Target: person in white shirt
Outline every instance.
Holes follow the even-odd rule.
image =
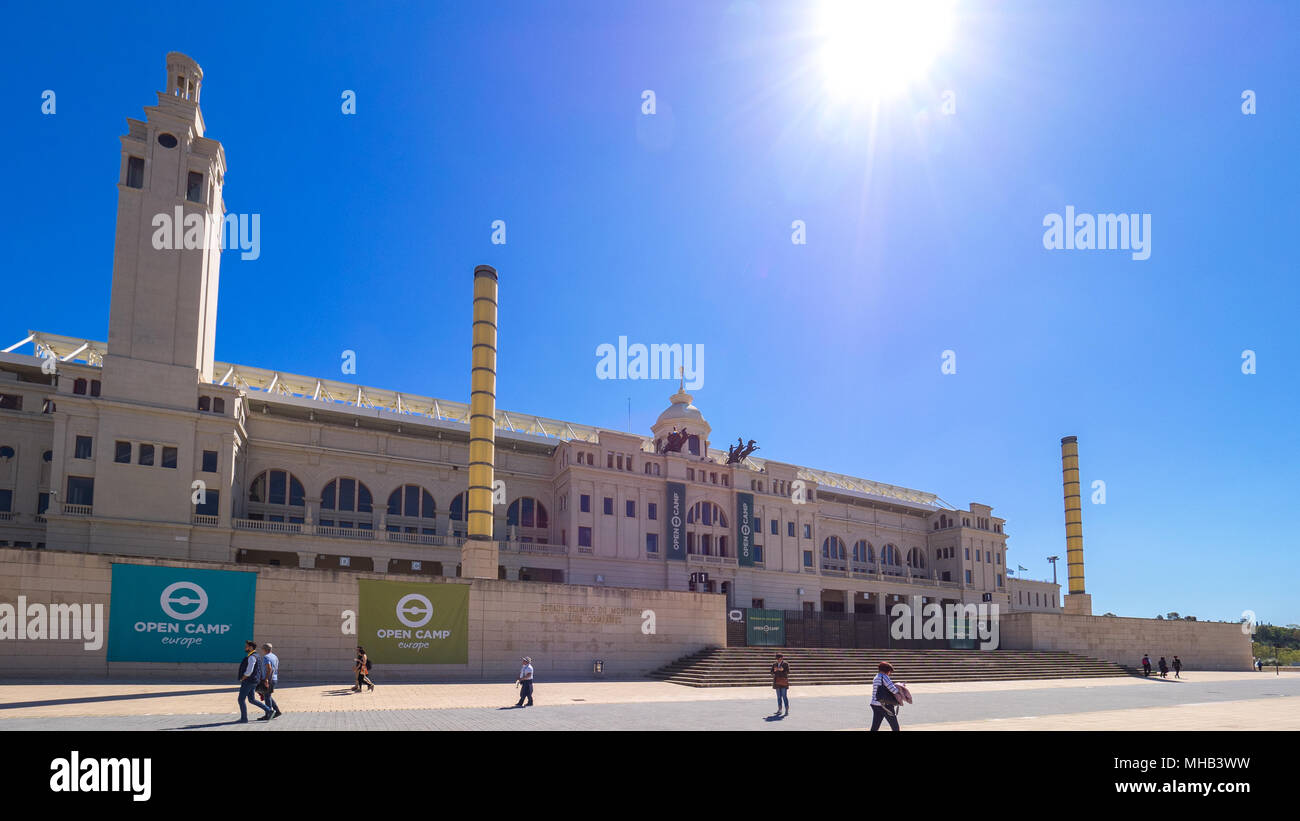
[[[520,686],[520,695],[519,700],[516,704],[515,707],[533,706],[533,682],[534,670],[532,666],[530,657],[524,657],[522,660],[522,666],[516,684]],[[525,697],[528,701],[525,705]]]
[[[264,688],[260,691],[263,700],[273,711],[272,718],[279,717],[283,714],[272,696],[277,686],[279,660],[277,655],[273,652],[272,644],[268,642],[262,645],[263,657],[265,665],[266,677],[263,682]]]
[[[889,673],[893,672],[892,666],[887,662],[880,662],[877,674],[872,681],[872,692],[870,704],[873,715],[871,728],[872,732],[878,731],[882,721],[888,721],[892,731],[899,731],[899,724],[896,713],[897,707],[902,701],[898,686],[891,680]]]

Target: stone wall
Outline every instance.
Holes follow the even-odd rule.
[[[68,552],[0,549],[0,602],[16,606],[19,595],[39,604],[103,604],[105,632],[110,615],[111,562],[256,572],[255,639],[272,642],[282,661],[281,676],[290,680],[337,680],[350,685],[353,648],[365,638],[341,632],[343,610],[359,611],[358,578],[471,586],[468,665],[385,665],[374,670],[374,680],[479,680],[514,681],[520,656],[531,655],[538,680],[592,677],[593,660],[604,660],[604,678],[636,678],[679,657],[712,646],[725,646],[725,598],[714,594],[505,581],[256,566],[214,562],[193,562]],[[149,680],[176,678],[233,682],[237,657],[223,664],[108,663],[106,635],[101,647],[88,651],[79,640],[0,640],[0,679],[35,678],[52,680],[97,677]],[[643,633],[642,612],[655,611],[655,633]]]
[[[1133,667],[1139,666],[1143,653],[1148,654],[1154,666],[1162,655],[1172,663],[1173,656],[1178,655],[1187,670],[1249,670],[1252,661],[1251,642],[1237,623],[1176,621],[1149,619],[1020,612],[1001,615],[1000,640],[1002,649],[1023,649],[1068,651]]]

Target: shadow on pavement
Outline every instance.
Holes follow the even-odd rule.
[[[0,710],[76,704],[97,703],[143,699],[154,699],[163,697],[226,693],[237,693],[238,687],[233,685],[199,690],[170,691],[81,697],[58,699],[39,700],[22,702],[9,702],[0,704]]]

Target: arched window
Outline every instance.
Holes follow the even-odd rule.
[[[451,530],[454,535],[465,535],[467,528],[468,491],[463,491],[453,498],[449,506],[448,517],[451,523]]]
[[[73,389],[74,394],[82,395],[86,394],[88,382],[85,378],[78,378],[74,380]]]
[[[549,519],[547,511],[543,504],[532,497],[521,497],[510,504],[507,510],[507,526],[512,527],[544,529],[549,529]]]
[[[688,511],[687,523],[693,527],[687,531],[687,552],[691,554],[727,556],[727,536],[721,533],[717,533],[712,529],[724,529],[728,527],[726,515],[716,503],[705,501],[699,501]],[[695,528],[708,528],[697,533]]]
[[[852,558],[855,563],[875,563],[875,552],[873,547],[867,540],[860,540],[855,543],[852,552]]]
[[[393,491],[388,498],[386,528],[386,532],[414,534],[430,536],[436,535],[436,508],[434,499],[430,493],[419,485],[406,484]]]
[[[204,412],[210,411],[211,405],[211,399],[207,396],[199,396],[197,407],[199,411]]]
[[[372,495],[368,487],[358,480],[348,477],[340,477],[329,482],[322,491],[321,512],[322,510],[320,525],[327,527],[372,529],[373,523],[369,515],[373,512]],[[341,518],[333,519],[334,512]]]
[[[881,550],[881,561],[883,565],[897,566],[901,566],[901,557],[899,549],[891,543],[885,545]]]
[[[388,499],[387,510],[388,516],[395,517],[436,519],[436,509],[434,500],[431,494],[418,485],[409,484],[398,488],[391,493]]]
[[[846,557],[845,545],[842,540],[835,536],[829,536],[824,541],[822,547],[822,554],[823,558],[843,561]]]
[[[919,569],[924,569],[926,565],[924,552],[917,548],[913,548],[908,552],[907,559],[907,565],[912,568]]]
[[[305,493],[303,484],[297,477],[285,470],[273,469],[263,472],[255,477],[249,485],[248,498],[248,519],[262,521],[302,523],[305,512]]]
[[[726,516],[718,505],[712,502],[702,501],[696,503],[688,513],[687,524],[698,524],[708,527],[719,527],[724,528],[728,527]]]

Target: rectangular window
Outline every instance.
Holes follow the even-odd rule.
[[[777,519],[771,519],[770,522],[770,533],[774,536],[778,535],[779,523]]]
[[[206,490],[204,494],[203,502],[195,506],[194,512],[198,515],[215,516],[219,515],[219,491],[215,490]]]
[[[965,560],[968,561],[970,560],[970,548],[966,547],[968,548],[965,548]]]
[[[162,451],[161,467],[175,469],[177,466],[177,447],[163,446]]]
[[[613,515],[613,497],[603,497],[603,513],[606,515]]]
[[[78,459],[92,459],[92,437],[86,436],[76,436],[75,442],[74,457]]]
[[[203,190],[203,174],[191,171],[188,176],[186,197],[188,201],[196,203],[204,203]]]
[[[580,512],[590,512],[590,496],[585,494],[580,495]]]
[[[0,409],[18,410],[22,410],[23,400],[22,395],[0,393]]]
[[[579,527],[578,534],[578,543],[579,547],[586,547],[590,548],[592,545],[592,531],[590,527]]]
[[[688,468],[688,477],[687,477],[689,481],[693,481],[695,477],[695,472],[693,468]]]
[[[631,518],[635,518],[636,515],[635,510],[636,502],[629,500],[625,502],[626,506],[626,517]]]
[[[205,450],[202,454],[202,472],[215,473],[218,471],[218,452]]]
[[[760,564],[764,563],[763,554],[763,549],[761,545],[753,545],[753,554],[755,563]]]
[[[12,512],[12,490],[6,489],[0,489],[0,512]]]
[[[809,568],[813,567],[813,553],[810,549],[803,551],[803,561],[804,567]]]
[[[787,522],[787,535],[792,538],[795,537],[795,522]]]
[[[89,477],[68,476],[67,481],[67,504],[93,506],[94,479]]]
[[[997,586],[999,587],[1003,586],[1002,574],[998,573],[1000,574],[996,574]]]
[[[132,444],[128,441],[115,441],[115,462],[129,464],[131,460]]]
[[[810,524],[804,524],[804,539],[812,539],[812,529]]]
[[[755,609],[764,609],[764,599],[751,599],[751,607]]]
[[[144,164],[143,158],[132,156],[128,158],[128,163],[126,185],[132,188],[139,189],[143,187]]]
[[[43,492],[38,494],[38,508],[37,515],[43,515],[47,512],[49,505],[49,500],[50,496],[48,492]]]
[[[138,464],[144,466],[152,466],[154,463],[154,446],[150,444],[140,444],[139,449]]]
[[[646,536],[646,553],[658,553],[658,533],[648,533]]]
[[[966,584],[972,584],[972,571],[968,569],[965,572],[965,580]]]
[[[649,520],[657,520],[657,504],[652,502],[647,504],[647,516]]]

